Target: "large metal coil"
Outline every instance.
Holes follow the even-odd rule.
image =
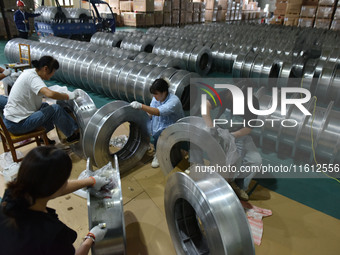
[[[190,104],[190,78],[198,77],[198,75],[187,71],[135,62],[135,61],[119,59],[114,57],[107,57],[104,55],[88,51],[87,52],[70,49],[64,47],[53,45],[22,39],[13,39],[6,44],[5,49],[5,54],[9,62],[19,62],[18,43],[30,44],[31,48],[31,55],[32,59],[39,59],[44,55],[50,55],[58,60],[60,67],[55,73],[54,78],[65,83],[70,84],[83,89],[90,90],[117,99],[132,101],[136,100],[143,103],[148,104],[151,102],[152,98],[149,88],[154,81],[159,78],[167,78],[170,82],[169,90],[180,98],[185,110],[189,110]]]
[[[141,52],[146,52],[151,53],[154,45],[155,43],[156,42],[148,38],[130,37],[125,37],[121,43],[120,46],[120,48],[127,50],[131,50]]]
[[[165,189],[164,202],[166,217],[169,230],[177,255],[184,255],[188,254],[195,255],[207,254],[216,255],[250,255],[255,254],[255,249],[249,224],[243,208],[239,200],[230,186],[218,173],[207,173],[197,172],[192,169],[189,174],[178,172],[174,173],[168,178]]]
[[[68,48],[72,48],[78,50],[85,51],[89,51],[94,52],[100,48],[102,48],[98,45],[86,42],[68,39],[59,37],[50,36],[48,37],[42,37],[38,40],[40,40],[40,42],[50,44],[64,47]]]
[[[84,132],[87,125],[92,116],[94,115],[97,109],[93,101],[89,95],[84,91],[80,89],[73,90],[79,95],[75,100],[61,101],[57,101],[58,104],[65,109],[74,116],[78,125],[79,129],[80,137],[80,141],[75,144],[70,146],[73,152],[74,152],[80,157],[84,157],[83,150],[83,145],[82,141],[84,136]]]
[[[191,116],[180,119],[172,125],[166,128],[161,134],[157,143],[157,156],[161,169],[165,175],[168,175],[182,159],[181,146],[185,143],[189,144],[190,147],[194,146],[205,153],[206,159],[210,162],[209,166],[225,166],[227,157],[226,152],[220,145],[218,141],[210,134],[209,129],[202,118]],[[225,172],[220,173],[225,179],[230,179],[233,177],[231,173]]]
[[[145,112],[134,109],[126,102],[122,101],[115,101],[105,105],[96,112],[89,121],[86,127],[83,138],[83,143],[84,155],[90,158],[93,163],[98,167],[106,165],[109,161],[113,161],[113,156],[117,154],[121,173],[124,173],[136,165],[144,155],[149,145],[150,136],[147,130],[147,125],[149,118]],[[125,122],[129,122],[129,137],[127,142],[122,149],[113,154],[110,152],[109,147],[110,138],[116,129]]]
[[[151,65],[155,65],[163,67],[172,67],[178,69],[186,69],[185,64],[183,60],[167,56],[157,55],[152,53],[140,52],[133,60],[141,63],[145,63]]]
[[[41,6],[36,9],[36,13],[38,13],[42,14],[34,19],[37,21],[49,23],[53,22],[58,23],[62,23],[68,21],[66,20],[70,18],[70,15],[68,11],[64,8],[62,8],[58,9],[58,7],[50,6]]]
[[[338,130],[340,123],[340,112],[333,109],[333,102],[330,102],[326,108],[316,106],[314,119],[312,115],[306,115],[294,105],[288,105],[285,115],[281,115],[281,108],[279,105],[273,114],[264,116],[258,116],[260,128],[254,128],[253,132],[259,139],[261,147],[265,145],[265,141],[269,140],[274,142],[275,150],[277,153],[281,153],[280,149],[282,144],[287,145],[291,147],[291,156],[294,157],[301,151],[309,154],[309,161],[313,162],[313,149],[317,159],[321,158],[330,162],[330,163],[339,162],[340,158],[340,136]],[[272,104],[272,96],[266,95],[264,87],[257,91],[256,96],[259,100],[260,104],[260,110],[269,109]],[[314,112],[315,98],[312,98],[309,102],[304,105],[311,114]],[[295,94],[292,98],[298,99],[301,94]],[[311,137],[313,132],[313,142]],[[285,125],[292,127],[283,127]],[[267,120],[274,120],[272,121],[265,121]]]
[[[97,32],[93,35],[92,36],[90,42],[95,44],[108,46],[113,47],[120,47],[121,44],[124,38],[132,36],[136,36],[140,35],[139,37],[143,36],[139,33],[137,32],[133,32],[117,31],[115,33],[111,33]]]
[[[95,52],[99,54],[100,54],[117,58],[123,59],[127,59],[134,60],[134,59],[138,54],[140,52],[135,51],[120,49],[122,48],[110,47],[100,46]]]
[[[110,191],[109,197],[102,198],[98,198],[89,193],[87,200],[88,209],[89,227],[90,229],[100,223],[105,222],[107,230],[104,240],[97,242],[95,246],[93,246],[91,251],[93,255],[107,254],[124,255],[126,254],[126,237],[123,205],[121,181],[120,176],[120,171],[117,156],[114,156],[114,162],[115,162],[113,171],[108,172],[116,185],[114,189]]]
[[[68,11],[69,15],[71,19],[74,19],[80,22],[87,22],[91,19],[91,15],[90,10],[81,8],[67,8],[64,10]]]

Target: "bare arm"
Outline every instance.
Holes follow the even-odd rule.
[[[207,113],[206,115],[202,115],[202,119],[203,118],[205,122],[208,127],[213,127],[213,122],[211,117],[211,113],[210,113],[212,108],[211,104],[208,100],[207,102]]]
[[[87,255],[93,243],[92,239],[85,239],[85,240],[76,251],[75,254],[76,255]]]
[[[45,87],[41,89],[40,90],[39,92],[43,94],[45,96],[52,99],[61,100],[69,100],[69,98],[68,94],[64,93],[60,93],[49,89],[46,87]]]
[[[142,104],[142,110],[143,110],[149,114],[152,115],[160,116],[160,112],[158,108],[151,107],[146,105]]]
[[[78,180],[68,180],[65,186],[56,193],[54,195],[51,199],[68,194],[85,187],[91,186],[95,184],[95,180],[94,179],[89,177],[89,178]]]
[[[237,138],[250,134],[252,129],[248,127],[245,127],[241,128],[241,129],[231,133],[235,138]]]

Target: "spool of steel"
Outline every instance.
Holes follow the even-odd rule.
[[[91,14],[89,10],[81,8],[67,8],[64,10],[68,11],[69,15],[71,19],[75,19],[76,22],[86,23],[87,22],[91,19]]]
[[[114,169],[107,174],[111,174],[113,181],[117,186],[109,192],[111,193],[109,197],[101,198],[97,198],[89,193],[87,200],[89,224],[89,229],[101,223],[105,223],[107,230],[104,240],[97,242],[95,246],[93,246],[91,251],[93,255],[107,254],[124,255],[126,254],[126,237],[123,205],[121,181],[120,176],[120,171],[117,156],[114,156]]]
[[[105,105],[96,112],[89,121],[84,133],[83,140],[83,145],[84,155],[90,158],[98,168],[106,165],[109,161],[113,161],[113,156],[117,154],[121,173],[128,171],[138,163],[144,155],[149,145],[149,141],[150,137],[147,130],[147,122],[149,121],[149,117],[145,112],[134,109],[126,102],[122,101],[115,101]],[[128,140],[122,149],[112,155],[109,150],[109,144],[111,136],[117,128],[125,122],[129,122],[130,126],[130,131]]]
[[[225,166],[227,157],[225,151],[210,133],[202,118],[192,116],[183,118],[167,128],[161,133],[157,143],[157,156],[161,169],[165,175],[168,175],[182,159],[182,155],[180,151],[181,147],[181,143],[187,143],[191,146],[195,146],[197,147],[206,154],[211,166]],[[232,179],[234,175],[233,173],[223,172],[220,174],[227,179]]]
[[[41,15],[35,18],[37,21],[50,23],[52,22],[59,23],[63,23],[67,21],[70,17],[69,12],[64,8],[60,8],[52,6],[41,6],[36,9],[37,14],[38,13],[41,13]]]
[[[68,112],[72,113],[75,118],[79,128],[80,138],[79,142],[71,146],[72,151],[76,153],[80,157],[84,157],[83,150],[83,145],[82,141],[84,136],[84,132],[87,125],[90,119],[94,114],[97,110],[96,106],[90,96],[84,91],[80,89],[73,90],[79,95],[75,100],[61,101],[56,101],[61,107],[66,108]]]
[[[218,255],[250,255],[255,254],[255,249],[249,224],[243,208],[239,200],[230,186],[220,175],[214,172],[210,175],[209,173],[196,172],[191,170],[189,174],[178,172],[174,173],[168,178],[165,189],[164,203],[167,222],[170,234],[177,254],[182,255],[190,254],[193,255],[205,254]]]

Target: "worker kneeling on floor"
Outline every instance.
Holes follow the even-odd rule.
[[[40,127],[44,127],[48,133],[50,131],[56,126],[62,131],[67,138],[66,141],[69,144],[79,141],[80,136],[77,123],[74,120],[63,108],[56,104],[50,105],[42,101],[43,96],[57,100],[73,100],[79,95],[73,92],[61,93],[50,90],[45,84],[43,80],[48,80],[54,75],[55,71],[59,68],[59,64],[57,60],[50,56],[44,56],[37,60],[33,60],[32,64],[35,68],[26,70],[18,77],[13,86],[6,105],[4,109],[4,122],[8,130],[13,134],[18,135],[30,132]],[[49,140],[50,144],[55,144],[55,141]]]
[[[153,138],[153,142],[155,151],[157,142],[160,135],[163,130],[184,116],[183,108],[181,102],[177,96],[173,94],[169,93],[169,83],[165,80],[160,78],[154,81],[150,88],[150,92],[153,96],[150,106],[145,105],[136,101],[132,102],[130,105],[134,108],[143,110],[149,114],[151,118],[151,133]],[[159,167],[159,163],[155,153],[151,166],[155,168]]]

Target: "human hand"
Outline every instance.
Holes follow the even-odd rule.
[[[130,103],[130,106],[135,109],[142,109],[142,104],[136,101],[134,101]]]
[[[91,187],[99,191],[104,186],[110,183],[110,179],[106,178],[107,177],[95,176],[91,176],[88,178],[92,178],[94,180],[94,184]]]
[[[68,91],[67,93],[69,97],[69,100],[73,100],[77,98],[78,96],[79,98],[79,95],[78,91],[74,91],[72,92]]]
[[[10,69],[6,69],[1,73],[4,74],[6,77],[11,74],[11,70]]]
[[[91,236],[96,240],[94,241],[99,242],[103,240],[106,234],[107,230],[105,223],[101,223],[91,229],[87,236]]]

